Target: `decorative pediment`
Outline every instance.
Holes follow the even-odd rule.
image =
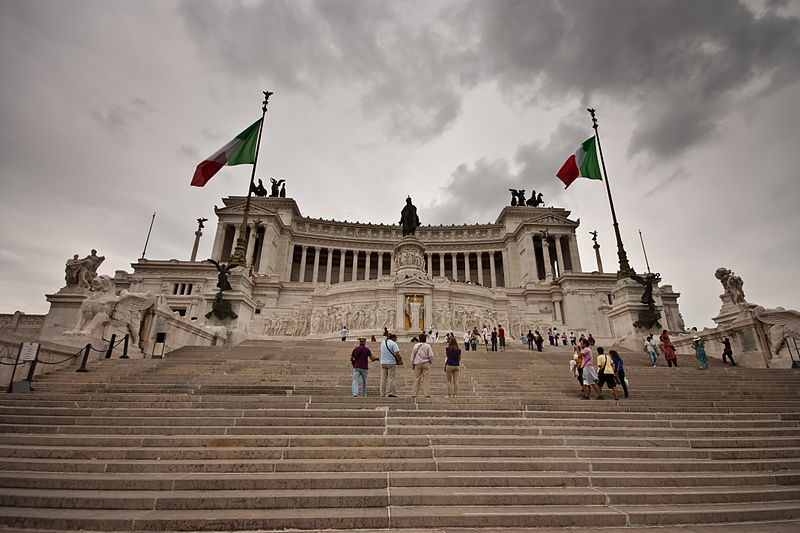
[[[544,215],[532,218],[523,222],[526,224],[532,224],[548,226],[560,226],[577,227],[580,223],[566,218],[550,213]]]
[[[405,279],[400,279],[395,282],[395,287],[399,289],[419,289],[428,290],[433,287],[433,281],[417,278],[407,278]]]

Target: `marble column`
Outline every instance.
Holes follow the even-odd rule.
[[[217,228],[211,257],[212,258],[217,261],[220,261],[227,225],[219,221]]]
[[[270,226],[265,226],[263,239],[261,247],[258,273],[267,273],[267,267],[268,241],[268,233],[270,230]],[[271,241],[269,244],[271,245]]]
[[[561,235],[555,235],[554,238],[556,251],[556,255],[558,264],[558,271],[559,275],[563,274],[565,270],[564,260],[563,255],[561,239]]]
[[[298,282],[305,282],[305,275],[307,256],[307,249],[308,247],[304,245],[302,248],[299,277]]]
[[[257,230],[258,226],[254,224],[250,226],[250,230],[246,247],[245,261],[248,266],[253,266],[249,263],[253,260],[253,253],[255,245],[257,238]]]
[[[329,284],[331,283],[332,265],[333,249],[327,247],[327,256],[326,275],[325,282]]]
[[[576,235],[570,235],[569,240],[569,244],[570,260],[573,272],[582,272],[582,270],[578,248]]]
[[[535,235],[531,235],[529,241],[531,248],[531,263],[533,270],[532,280],[539,280],[538,266],[538,262],[537,257],[535,251]]]
[[[427,258],[427,272],[428,276],[432,278],[433,276],[432,258],[432,254],[426,254]]]
[[[352,251],[352,262],[351,281],[358,281],[357,273],[358,275],[358,261],[360,252],[357,250]]]
[[[546,238],[542,238],[542,243],[543,255],[545,266],[545,279],[548,281],[552,281],[553,278],[552,265],[550,257],[549,244]]]
[[[553,302],[554,310],[555,310],[556,320],[558,323],[563,324],[563,321],[561,309],[561,300],[558,300]]]
[[[379,251],[378,254],[377,278],[380,279],[380,278],[383,274],[383,261],[384,251]]]
[[[395,272],[395,264],[394,259],[391,253],[390,254],[389,258],[390,264],[390,275],[393,275]]]
[[[372,252],[370,251],[366,251],[365,264],[365,277],[364,275],[365,280],[370,280],[371,268],[371,258]]]
[[[340,251],[339,274],[339,280],[338,280],[340,284],[344,282],[345,268],[346,251],[342,249]]]
[[[491,287],[494,288],[497,286],[496,269],[494,254],[494,250],[489,252],[490,268],[490,275]]]
[[[457,281],[458,281],[457,255],[454,251],[452,254],[451,252],[452,268],[452,280]]]
[[[232,243],[231,256],[234,253],[237,245],[240,234],[240,230],[241,228],[239,224],[237,224],[233,226],[235,229]]]
[[[294,256],[294,252],[297,245],[289,245],[289,251],[288,256],[287,269],[286,273],[285,280],[291,281],[291,277],[293,266]]]
[[[320,249],[318,246],[314,248],[314,263],[312,277],[312,283],[316,284],[318,281],[319,259],[320,257]]]
[[[501,256],[503,261],[503,265],[504,287],[507,287],[510,279],[510,264],[508,260],[508,254],[506,250],[501,250]]]
[[[465,265],[465,281],[469,282],[470,280],[471,282],[470,263],[470,252],[466,252],[462,255],[464,255]]]
[[[444,261],[444,257],[445,257],[444,253],[439,253],[439,264],[440,270],[439,275],[442,277],[446,277],[445,270]]]
[[[483,276],[483,267],[482,258],[483,252],[477,252],[477,256],[478,282],[481,285],[485,284],[484,283]]]

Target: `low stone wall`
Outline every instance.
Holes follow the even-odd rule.
[[[0,333],[0,378],[0,386],[3,392],[7,390],[11,380],[11,377],[21,342],[40,342],[40,347],[38,358],[39,362],[36,367],[34,377],[35,383],[35,377],[62,368],[79,368],[82,359],[83,349],[77,349],[73,347],[38,341],[38,335],[26,335],[22,333],[11,333],[8,328],[1,328]],[[14,377],[14,381],[20,381],[26,378],[29,372],[30,363],[23,363],[18,365]],[[104,355],[99,352],[94,352],[89,356],[97,358]]]

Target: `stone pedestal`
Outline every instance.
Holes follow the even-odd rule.
[[[413,278],[422,279],[426,278],[425,267],[424,245],[413,235],[407,235],[400,240],[394,247],[395,275],[397,279],[406,279]]]
[[[232,311],[238,316],[234,319],[220,319],[212,314],[205,319],[205,324],[212,327],[223,326],[227,330],[228,334],[225,344],[230,345],[238,344],[248,338],[247,325],[251,322],[257,305],[252,296],[252,282],[246,269],[242,267],[236,267],[228,275],[228,280],[231,286],[231,290],[223,291],[222,296],[223,300],[230,303]],[[215,292],[207,292],[204,296],[207,301],[207,309],[211,310],[218,290],[215,286]]]
[[[616,338],[616,344],[637,352],[643,350],[643,341],[646,336],[652,334],[657,336],[660,332],[659,326],[655,325],[649,329],[638,327],[634,325],[639,319],[639,313],[648,309],[647,305],[642,303],[641,299],[644,292],[644,286],[629,278],[622,278],[617,281],[615,290],[613,292],[613,304],[607,312],[611,329],[612,336]]]
[[[48,334],[57,336],[66,331],[74,329],[78,321],[81,305],[88,295],[89,291],[85,289],[77,288],[69,288],[64,287],[54,294],[49,294],[45,295],[47,300],[50,304],[50,308],[48,313],[45,317],[43,328],[43,335]]]

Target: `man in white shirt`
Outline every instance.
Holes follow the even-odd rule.
[[[657,351],[657,347],[655,339],[653,339],[652,335],[648,335],[644,344],[645,351],[648,353],[652,367],[656,367]]]
[[[387,339],[381,343],[381,369],[380,396],[397,397],[395,394],[395,373],[400,350],[396,342],[396,335],[392,332]]]
[[[434,354],[430,345],[426,343],[426,336],[423,332],[420,336],[420,342],[415,345],[411,355],[412,369],[414,372],[414,382],[412,392],[412,397],[416,398],[419,392],[420,384],[422,382],[423,393],[426,398],[430,398],[430,368],[434,358]]]
[[[465,349],[465,351],[469,351],[470,347],[470,344],[471,334],[468,330],[464,335],[463,338]]]

